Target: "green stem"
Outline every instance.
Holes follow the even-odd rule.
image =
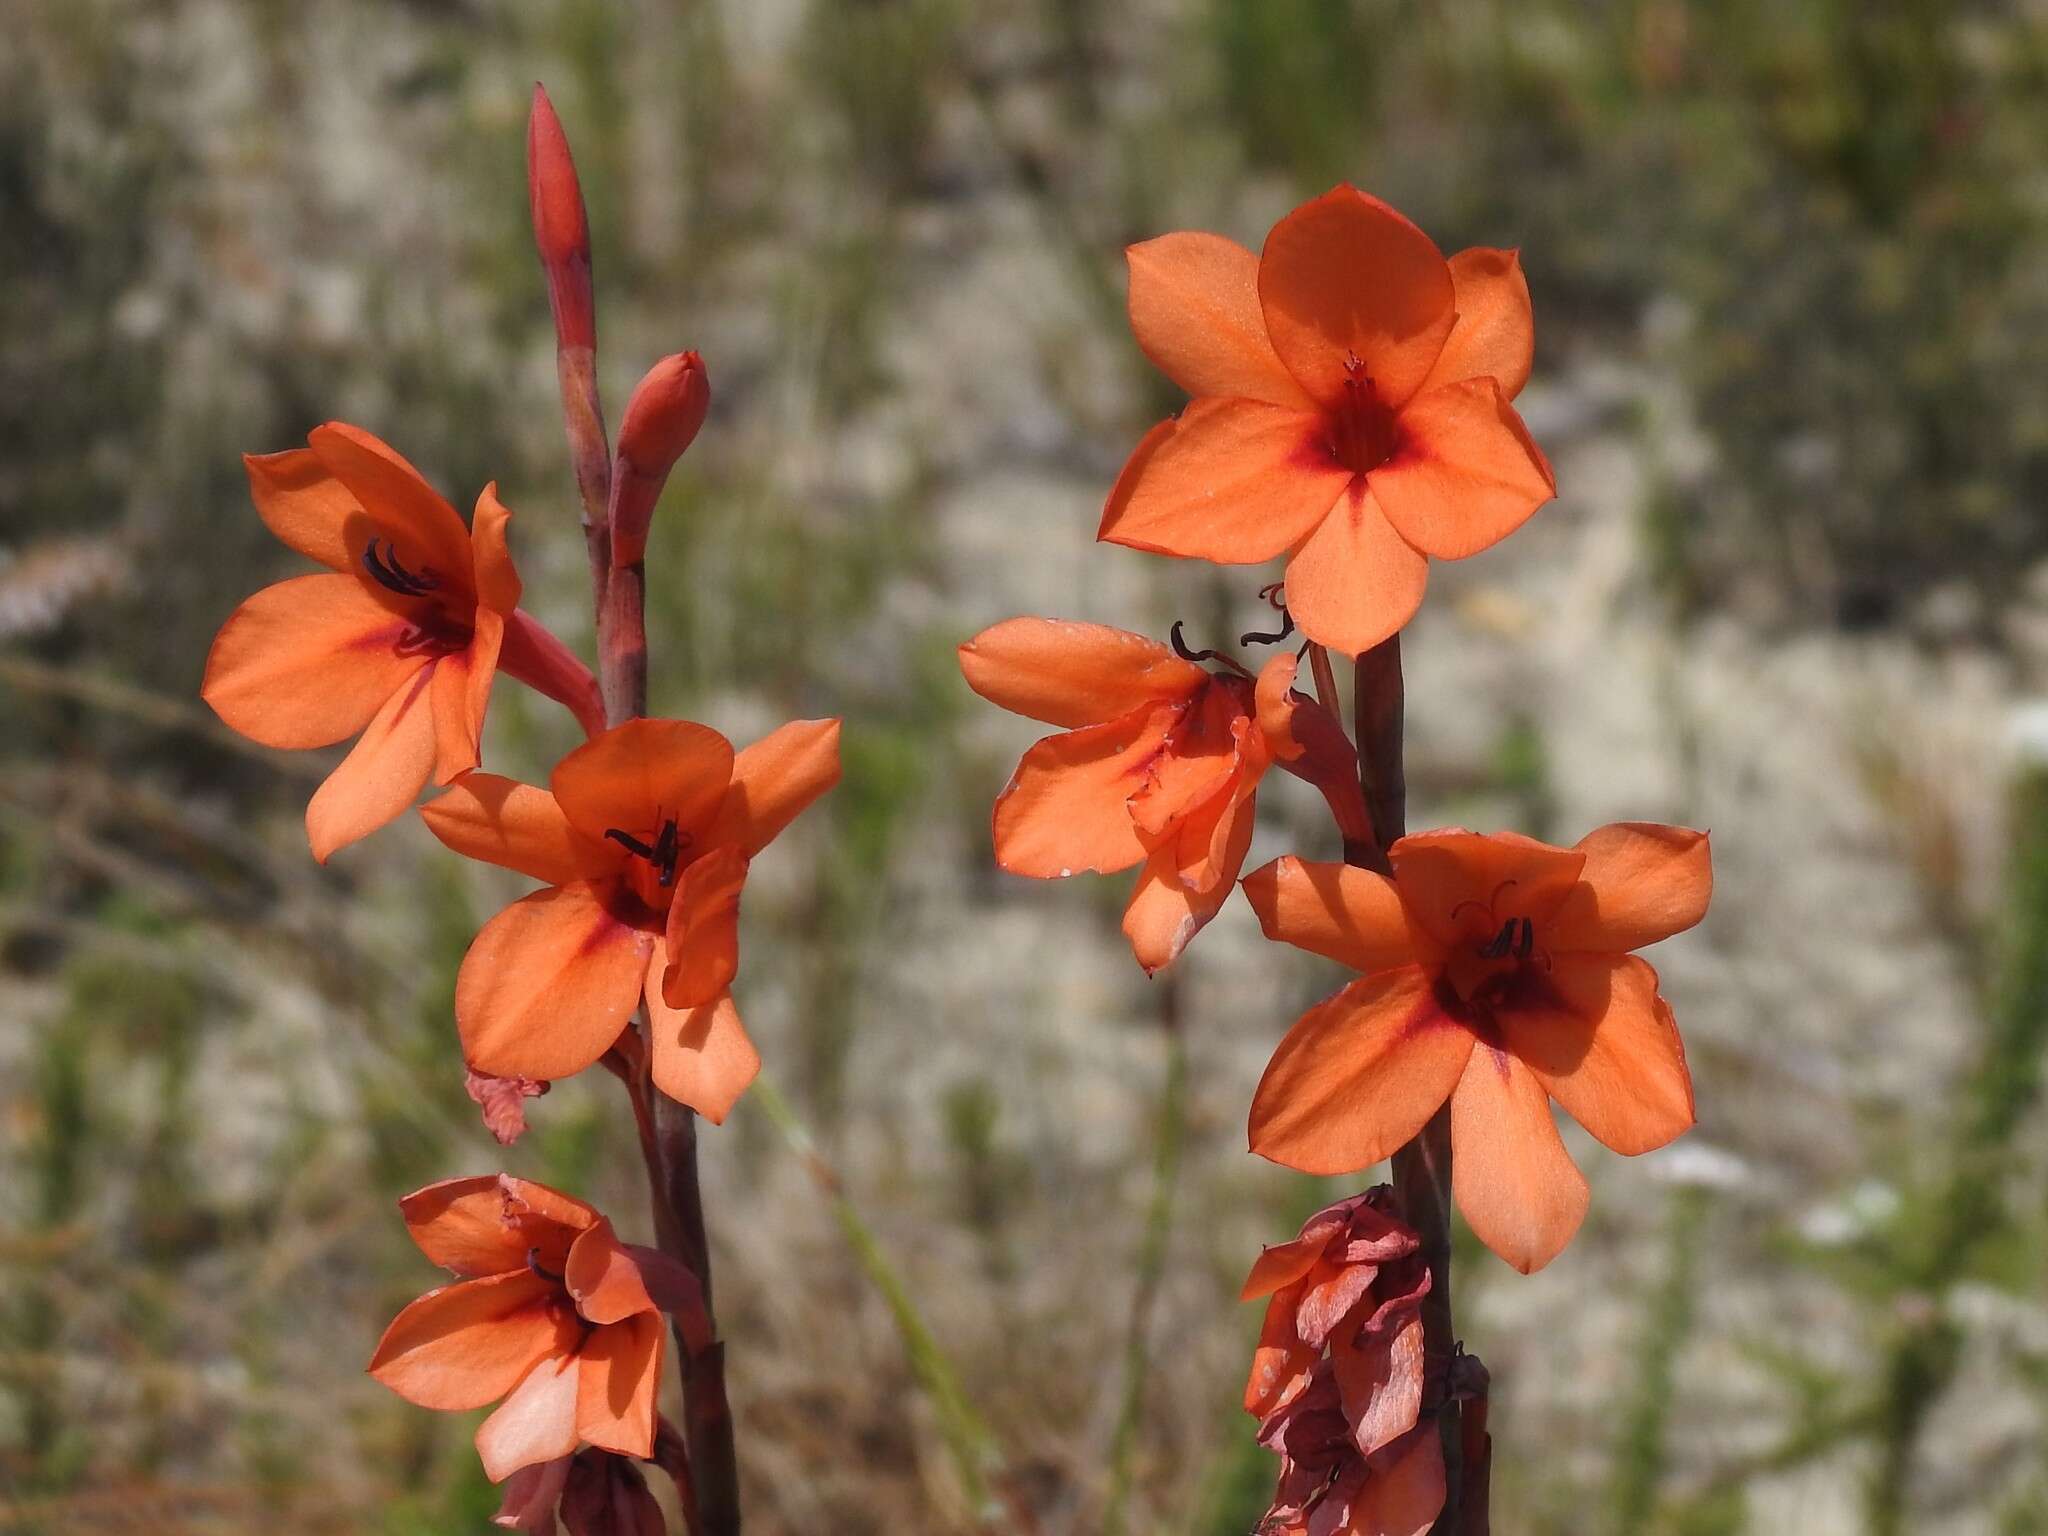
[[[877,1237],[843,1189],[837,1173],[824,1158],[794,1108],[768,1077],[760,1076],[753,1084],[748,1095],[770,1118],[828,1201],[860,1268],[888,1307],[914,1376],[933,1407],[964,1494],[980,1526],[985,1529],[1017,1525],[995,1490],[1004,1475],[1004,1459],[994,1437],[971,1404],[955,1367],[924,1320],[907,1286],[886,1256]]]
[[[1160,1022],[1166,1049],[1165,1077],[1157,1117],[1152,1186],[1126,1333],[1119,1411],[1111,1443],[1109,1491],[1101,1524],[1102,1536],[1123,1536],[1150,1362],[1149,1339],[1151,1319],[1164,1273],[1174,1216],[1174,1194],[1187,1128],[1187,1046],[1181,1024],[1177,975],[1170,975],[1160,983]]]

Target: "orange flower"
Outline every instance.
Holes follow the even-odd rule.
[[[1423,1329],[1418,1309],[1432,1282],[1415,1232],[1392,1215],[1392,1188],[1382,1185],[1311,1215],[1294,1241],[1265,1249],[1242,1289],[1241,1300],[1270,1299],[1244,1398],[1246,1410],[1264,1422],[1304,1391],[1327,1346],[1343,1411],[1360,1455],[1371,1456],[1415,1426],[1424,1387]]]
[[[476,766],[486,706],[498,668],[568,705],[589,728],[602,723],[596,680],[557,640],[517,607],[522,590],[505,542],[508,514],[491,485],[478,499],[473,530],[397,452],[360,428],[332,422],[311,432],[308,448],[244,459],[260,517],[285,544],[331,570],[269,586],[240,606],[223,625],[209,655],[201,694],[229,727],[272,748],[313,748],[361,735],[355,747],[315,794],[305,815],[309,841],[318,860],[390,822],[411,805],[429,778],[442,785]]]
[[[1401,839],[1390,849],[1393,879],[1351,867],[1283,858],[1247,876],[1244,886],[1268,936],[1341,961],[1364,975],[1301,1018],[1279,1045],[1256,1092],[1249,1123],[1253,1151],[1301,1171],[1326,1174],[1369,1167],[1415,1136],[1447,1099],[1451,1106],[1454,1195],[1476,1236],[1525,1274],[1543,1266],[1567,1244],[1586,1212],[1588,1187],[1559,1138],[1548,1103],[1554,1098],[1600,1142],[1628,1156],[1662,1146],[1693,1124],[1693,1095],[1681,1042],[1652,967],[1629,952],[1692,926],[1704,914],[1712,888],[1707,834],[1644,823],[1604,826],[1567,850],[1515,835],[1442,830]]]
[[[838,720],[791,722],[736,756],[728,740],[707,727],[684,721],[634,719],[605,732],[563,758],[551,775],[551,792],[494,775],[470,774],[420,812],[436,836],[459,853],[526,873],[547,884],[495,916],[473,941],[458,975],[455,1014],[469,1066],[492,1076],[552,1080],[581,1071],[611,1047],[644,997],[651,1021],[652,1076],[659,1089],[718,1123],[758,1071],[759,1057],[742,1026],[728,989],[738,967],[738,906],[750,860],[803,809],[838,781]]]
[[[993,827],[998,864],[1012,873],[1046,879],[1144,866],[1122,925],[1140,964],[1151,974],[1170,963],[1225,901],[1250,844],[1257,784],[1277,752],[1266,731],[1284,732],[1296,710],[1316,708],[1291,691],[1293,657],[1275,658],[1258,679],[1208,671],[1142,636],[1096,624],[1019,617],[993,626],[958,649],[965,679],[983,697],[1021,715],[1070,728],[1031,747],[995,807]],[[1304,748],[1287,735],[1280,755],[1298,758]]]
[[[1229,240],[1205,233],[1173,233],[1130,248],[1129,318],[1145,355],[1193,399],[1179,417],[1154,427],[1132,455],[1109,498],[1098,537],[1138,549],[1229,564],[1256,564],[1287,552],[1286,599],[1298,623],[1313,640],[1355,656],[1399,630],[1419,607],[1430,557],[1454,559],[1477,553],[1509,534],[1556,491],[1550,467],[1510,404],[1529,375],[1534,339],[1528,290],[1515,252],[1474,247],[1446,260],[1426,235],[1388,205],[1344,185],[1282,218],[1258,258]]]
[[[662,1310],[672,1311],[694,1347],[709,1340],[697,1284],[684,1268],[655,1250],[619,1243],[608,1220],[586,1204],[546,1187],[503,1174],[437,1182],[399,1202],[411,1236],[428,1258],[463,1278],[409,1303],[386,1330],[369,1365],[370,1374],[410,1402],[433,1409],[464,1411],[505,1399],[477,1431],[476,1442],[487,1475],[496,1483],[525,1468],[569,1456],[584,1444],[643,1459],[654,1452],[655,1409],[665,1346]]]

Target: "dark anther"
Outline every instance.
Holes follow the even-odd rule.
[[[629,833],[617,828],[606,829],[605,837],[616,842],[634,855],[647,861],[655,867],[659,886],[665,888],[673,884],[682,849],[690,840],[685,836],[681,836],[675,818],[665,820],[654,843],[650,845]]]
[[[379,557],[376,541],[373,537],[362,556],[362,563],[372,577],[387,589],[406,596],[421,596],[438,588],[440,583],[430,570],[424,569],[417,574],[408,570],[397,560],[394,544],[386,540],[384,556]]]
[[[1170,629],[1170,641],[1175,654],[1182,659],[1192,662],[1215,661],[1248,679],[1253,675],[1236,659],[1213,649],[1191,651],[1182,636],[1183,622],[1176,620]]]
[[[1282,622],[1281,628],[1274,632],[1248,632],[1240,636],[1239,643],[1243,645],[1276,643],[1285,640],[1294,632],[1295,626],[1284,597],[1284,582],[1274,582],[1260,589],[1259,596],[1280,615]]]
[[[530,1247],[527,1254],[527,1268],[537,1277],[556,1284],[563,1284],[564,1276],[546,1269],[539,1263],[539,1248]]]
[[[1482,958],[1493,959],[1505,958],[1512,952],[1515,958],[1526,961],[1532,955],[1534,945],[1532,920],[1525,918],[1511,918],[1506,920],[1497,934],[1478,952]]]

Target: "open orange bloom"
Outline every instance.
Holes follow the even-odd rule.
[[[1619,1153],[1636,1155],[1667,1143],[1694,1123],[1692,1088],[1679,1036],[1652,966],[1629,952],[1692,926],[1705,912],[1712,886],[1706,833],[1646,824],[1603,826],[1569,850],[1513,835],[1441,830],[1398,840],[1390,851],[1393,879],[1353,867],[1283,858],[1247,876],[1244,886],[1268,936],[1341,961],[1365,974],[1301,1018],[1278,1046],[1255,1095],[1249,1126],[1253,1151],[1303,1172],[1328,1174],[1368,1167],[1414,1137],[1447,1099],[1451,1105],[1454,1196],[1476,1236],[1525,1274],[1549,1262],[1577,1231],[1588,1202],[1588,1187],[1563,1146],[1549,1107],[1553,1097],[1598,1140]]]
[[[619,1243],[608,1220],[586,1204],[541,1185],[502,1174],[437,1182],[399,1202],[410,1234],[427,1257],[462,1278],[409,1304],[388,1327],[369,1365],[370,1374],[409,1401],[431,1409],[465,1411],[505,1399],[477,1431],[476,1442],[487,1475],[496,1483],[527,1467],[567,1457],[583,1444],[646,1460],[653,1453],[656,1404],[665,1347],[663,1309],[674,1313],[688,1338],[709,1340],[697,1284],[684,1268],[655,1250]]]
[[[643,998],[649,1011],[652,1080],[665,1093],[719,1123],[760,1067],[728,990],[738,967],[738,906],[750,859],[839,778],[837,719],[791,722],[738,754],[718,732],[691,722],[634,718],[566,755],[551,774],[551,792],[488,774],[470,774],[420,812],[438,838],[459,853],[526,873],[547,884],[492,918],[473,942],[458,974],[455,1015],[469,1066],[492,1076],[551,1081],[595,1063],[617,1039]]]
[[[518,607],[522,590],[505,542],[508,513],[491,485],[478,497],[473,528],[393,449],[360,428],[332,422],[311,432],[308,448],[245,458],[253,500],[267,527],[293,549],[331,569],[269,586],[240,606],[223,625],[209,655],[201,694],[229,727],[267,746],[292,749],[328,746],[361,733],[356,746],[315,794],[305,816],[311,848],[319,861],[391,821],[411,805],[430,778],[442,785],[474,767],[493,678],[500,668],[572,708],[589,727],[602,724],[597,685],[586,667]]]
[[[1534,337],[1528,289],[1515,252],[1474,247],[1446,260],[1421,230],[1382,201],[1343,185],[1282,218],[1258,258],[1222,236],[1184,231],[1130,247],[1129,317],[1141,349],[1192,401],[1179,417],[1156,426],[1134,451],[1108,501],[1098,537],[1138,549],[1229,564],[1257,564],[1287,552],[1286,595],[1298,624],[1315,641],[1356,656],[1399,630],[1420,606],[1430,556],[1452,560],[1477,553],[1509,534],[1556,491],[1550,467],[1510,404],[1530,374]]]
[[[993,828],[998,864],[1012,873],[1044,879],[1143,866],[1122,925],[1136,957],[1149,974],[1170,963],[1226,900],[1251,841],[1257,785],[1277,753],[1267,731],[1284,732],[1295,710],[1317,707],[1290,692],[1295,659],[1282,655],[1267,666],[1257,684],[1235,674],[1210,672],[1146,637],[1092,623],[1017,617],[994,626],[958,648],[965,679],[984,697],[1014,712],[1069,729],[1031,747],[995,806]],[[1289,736],[1278,750],[1295,758],[1304,750]]]

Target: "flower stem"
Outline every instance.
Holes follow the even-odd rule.
[[[716,1340],[711,1267],[698,1165],[696,1112],[656,1091],[646,1074],[647,1051],[642,1051],[640,1069],[629,1081],[646,1166],[658,1248],[687,1267],[700,1285],[711,1344],[692,1353],[679,1328],[676,1336],[683,1377],[684,1425],[695,1510],[691,1536],[736,1536],[741,1527],[734,1429],[726,1393],[723,1344]],[[612,569],[604,514],[610,477],[593,381],[585,413],[571,397],[569,369],[563,371],[565,407],[582,496],[594,584],[600,684],[609,726],[646,714],[647,654],[644,612],[644,565]]]
[[[1474,1466],[1474,1487],[1464,1488],[1461,1404],[1448,1390],[1451,1362],[1457,1351],[1451,1288],[1451,1226],[1452,1152],[1448,1103],[1439,1109],[1416,1138],[1397,1150],[1392,1157],[1393,1182],[1403,1218],[1419,1233],[1433,1282],[1422,1307],[1427,1381],[1442,1384],[1437,1389],[1447,1488],[1447,1502],[1433,1529],[1434,1536],[1484,1536],[1485,1462]],[[1362,787],[1376,840],[1367,848],[1346,842],[1346,862],[1390,873],[1387,849],[1405,833],[1406,789],[1403,761],[1404,690],[1399,634],[1362,654],[1356,661],[1354,724]],[[1470,1505],[1478,1519],[1468,1524],[1460,1511]]]

